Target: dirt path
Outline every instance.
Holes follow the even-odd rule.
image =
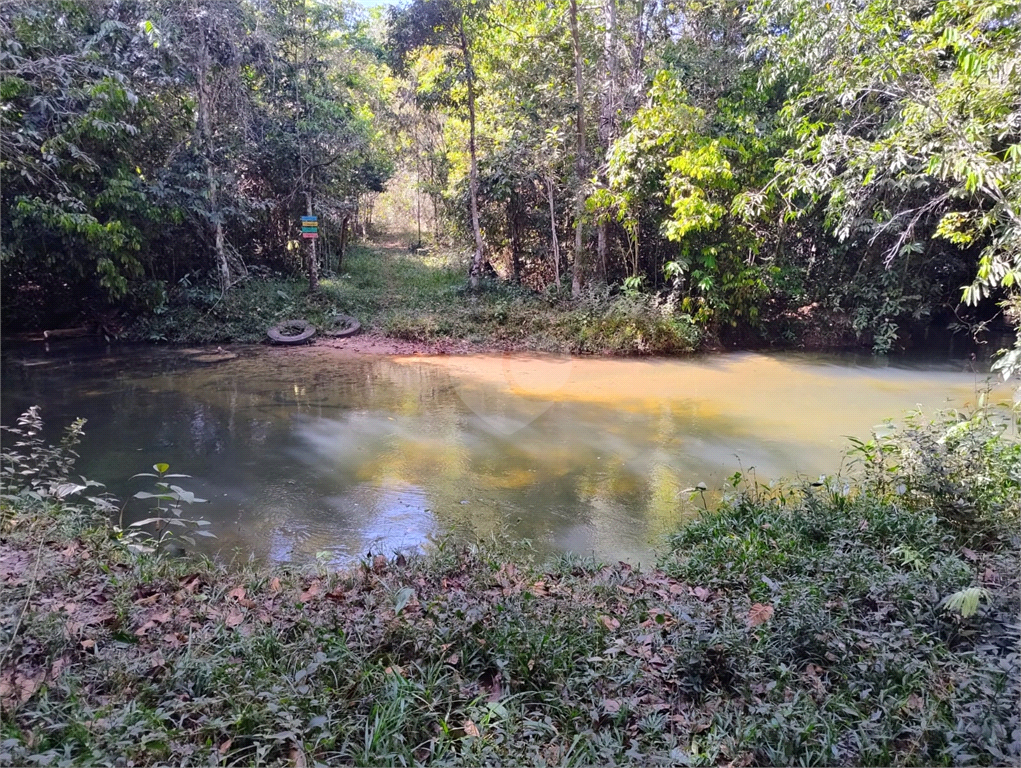
[[[370,328],[353,337],[341,338],[317,337],[311,345],[353,354],[412,355],[432,355],[465,354],[505,351],[503,346],[490,343],[485,344],[457,339],[444,339],[433,341],[406,340],[387,336],[380,330]],[[398,266],[398,262],[416,258],[405,240],[391,234],[384,234],[365,244],[377,258],[377,267],[382,274],[387,287],[382,296],[382,304],[389,308],[399,307],[403,297],[401,289],[407,275],[401,275]]]

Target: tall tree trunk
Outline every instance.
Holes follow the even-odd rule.
[[[469,185],[472,228],[475,240],[475,248],[470,269],[470,285],[473,290],[479,288],[484,256],[484,243],[481,231],[478,207],[478,181],[476,135],[475,78],[472,59],[462,19],[459,25],[460,41],[465,72],[468,101],[470,133],[469,145],[470,163],[470,181]]]
[[[421,203],[421,191],[416,186],[416,202],[417,224],[417,238],[416,249],[421,249],[422,245],[422,226]]]
[[[415,188],[416,206],[417,230],[417,238],[416,249],[421,249],[422,245],[422,234],[421,185],[421,150],[417,125],[414,132],[415,154],[416,182]]]
[[[606,159],[616,135],[617,117],[617,104],[616,93],[619,86],[620,73],[618,53],[617,9],[616,0],[604,0],[605,27],[604,40],[604,57],[606,64],[606,77],[602,91],[601,112],[599,126],[599,133],[604,155],[604,162],[600,165],[599,176],[601,185],[606,185]],[[604,220],[599,223],[597,239],[597,258],[603,281],[607,280],[608,264],[608,253],[610,238],[610,221]]]
[[[308,268],[309,286],[310,292],[316,292],[318,288],[318,269],[316,247],[316,238],[309,238],[310,247],[309,252]],[[313,216],[312,196],[310,191],[305,192],[307,215]]]
[[[555,279],[558,292],[561,288],[561,259],[559,243],[557,233],[556,215],[552,180],[547,176],[545,180],[546,184],[548,201],[550,211],[551,233],[551,240],[555,272]]]
[[[580,39],[578,27],[578,11],[577,0],[570,0],[570,24],[573,43],[577,107],[576,114],[576,170],[577,182],[575,210],[575,237],[574,264],[572,280],[572,296],[577,299],[581,294],[584,277],[585,263],[583,222],[584,200],[583,193],[586,175],[585,117],[584,110],[584,93]]]
[[[230,286],[230,270],[225,250],[225,241],[222,218],[219,203],[219,192],[215,169],[211,111],[211,97],[209,80],[211,66],[205,31],[204,21],[200,20],[197,83],[200,128],[207,178],[209,205],[209,215],[213,224],[214,244],[217,268],[221,290],[226,291]]]
[[[520,207],[520,203],[515,192],[512,192],[508,204],[507,214],[510,233],[511,269],[513,282],[520,283],[521,260],[521,244]]]
[[[349,216],[344,216],[342,220],[340,236],[340,241],[338,263],[338,272],[340,272],[344,258],[347,242],[347,235]]]

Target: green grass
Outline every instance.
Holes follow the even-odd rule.
[[[176,289],[160,312],[139,318],[126,333],[134,340],[191,343],[256,342],[264,340],[266,328],[283,319],[302,317],[318,325],[333,313],[342,312],[357,317],[366,329],[397,339],[420,342],[463,341],[485,346],[543,351],[603,352],[620,354],[687,353],[699,345],[700,331],[687,316],[673,312],[649,296],[591,295],[574,302],[564,295],[543,294],[491,279],[475,292],[468,290],[464,258],[448,251],[414,253],[394,247],[360,246],[352,248],[340,273],[323,278],[319,294],[310,297],[305,279],[248,279],[222,297],[218,290],[202,286]]]
[[[1021,449],[997,421],[982,414],[914,426],[859,448],[857,474],[816,485],[785,484],[734,490],[719,507],[679,531],[659,568],[643,571],[564,556],[551,563],[532,563],[526,546],[439,544],[426,555],[379,556],[352,569],[282,568],[133,553],[91,505],[53,498],[56,478],[20,474],[34,462],[70,469],[63,455],[29,445],[30,457],[11,460],[4,481],[0,608],[5,662],[0,673],[3,755],[12,763],[133,764],[582,765],[602,764],[783,765],[1015,765],[1021,750],[1017,705],[1021,687],[1019,660]],[[946,599],[971,587],[986,590],[967,616]]]

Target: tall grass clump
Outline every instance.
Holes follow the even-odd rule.
[[[1019,516],[1021,512],[1021,446],[1017,438],[1017,415],[984,409],[969,417],[950,412],[927,424],[915,413],[902,428],[854,444],[850,475],[797,485],[745,488],[675,535],[664,569],[675,578],[702,585],[735,609],[744,604],[757,629],[721,620],[694,633],[687,641],[690,663],[704,672],[695,693],[715,711],[713,729],[720,750],[754,755],[756,763],[785,764],[806,761],[840,764],[1015,764],[1021,751],[1018,708],[1021,685],[1019,654]]]

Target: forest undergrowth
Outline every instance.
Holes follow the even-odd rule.
[[[336,311],[355,316],[368,332],[399,340],[424,344],[463,343],[494,349],[619,354],[664,354],[690,352],[698,347],[704,335],[690,317],[651,294],[594,292],[576,301],[569,298],[569,290],[538,292],[495,278],[483,281],[479,290],[471,291],[465,278],[468,256],[449,248],[414,250],[392,240],[354,246],[340,267],[324,276],[316,293],[310,294],[305,279],[285,276],[244,281],[225,295],[216,287],[182,285],[169,293],[166,305],[157,313],[144,315],[127,328],[124,338],[140,341],[183,343],[250,343],[265,340],[267,328],[279,321],[299,317],[321,326]]]

